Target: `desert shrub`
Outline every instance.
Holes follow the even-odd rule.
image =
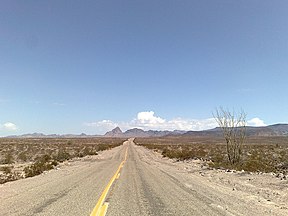
[[[57,166],[59,163],[57,161],[53,160],[51,163],[52,166]]]
[[[56,155],[54,156],[54,160],[58,161],[59,162],[65,162],[63,161],[67,160],[71,159],[71,155],[63,149],[60,149]]]
[[[90,148],[86,147],[83,149],[83,155],[89,155],[91,151]]]
[[[53,169],[52,161],[51,163],[47,162],[40,161],[36,161],[35,163],[29,166],[24,168],[25,175],[26,177],[30,177],[41,174],[42,173],[47,170]]]
[[[174,158],[181,160],[184,160],[185,154],[187,157],[187,154],[182,152],[182,149],[180,148],[173,148],[170,146],[163,148],[162,153],[161,153],[163,157]]]
[[[12,164],[14,162],[14,158],[11,152],[7,152],[5,156],[4,155],[4,159],[2,163],[5,164]]]
[[[10,139],[2,138],[0,140],[0,163],[9,165],[14,163],[23,162],[34,162],[25,169],[25,176],[33,176],[41,173],[46,170],[58,165],[59,163],[74,157],[83,157],[86,155],[96,155],[98,150],[104,150],[109,149],[120,145],[126,140],[123,138],[74,138],[69,139],[63,138],[43,138],[39,139],[31,138],[20,139],[8,138]],[[6,173],[5,175],[3,170],[0,174],[0,182],[13,180],[21,177],[20,173],[17,174],[8,168],[4,168]]]
[[[58,162],[52,159],[53,158],[49,155],[46,154],[41,156],[36,157],[36,161],[31,165],[27,167],[24,168],[25,175],[26,177],[30,177],[41,174],[42,173],[47,170],[49,170],[55,168],[53,167],[58,165]]]
[[[253,172],[263,172],[288,173],[288,149],[287,145],[288,141],[288,137],[247,137],[246,143],[241,146],[241,157],[237,163],[231,164],[229,161],[227,153],[227,147],[221,136],[218,137],[178,137],[148,138],[137,138],[137,144],[158,152],[162,153],[163,157],[176,158],[179,160],[183,160],[187,158],[200,158],[207,161],[210,168],[213,168],[243,170]]]
[[[248,171],[254,171],[267,170],[269,166],[267,166],[267,162],[260,151],[254,151],[256,150],[252,151],[250,155],[248,156],[243,165],[243,168]]]
[[[5,175],[0,175],[0,184],[7,183],[5,182],[13,181],[17,180],[21,178],[20,174],[16,172],[11,172],[7,173],[3,174]]]
[[[12,173],[13,166],[4,166],[3,168],[2,166],[0,170],[3,171],[4,174],[7,175]]]
[[[92,155],[97,154],[97,152],[93,150],[94,149],[87,147],[83,147],[85,148],[77,149],[76,149],[74,153],[74,157],[79,157],[81,158],[88,155]]]
[[[100,144],[98,147],[98,151],[103,151],[110,148],[110,146],[106,144],[107,145],[103,144]]]
[[[165,157],[171,158],[175,158],[179,160],[197,159],[204,158],[207,156],[207,153],[203,148],[194,146],[195,147],[181,146],[173,146],[175,147],[170,146],[168,147],[164,147],[161,154]]]
[[[35,158],[35,161],[38,162],[46,163],[50,161],[52,158],[50,155],[46,154],[42,155],[41,155]]]
[[[236,164],[236,165],[241,162],[242,152],[242,146],[243,146],[246,135],[246,114],[243,110],[237,114],[238,113],[232,112],[227,109],[226,110],[221,107],[220,108],[216,110],[215,114],[213,114],[214,118],[222,130],[226,145],[227,156],[230,164],[232,165]]]
[[[288,163],[286,163],[284,159],[280,156],[276,149],[274,149],[270,146],[264,146],[260,148],[255,146],[252,148],[250,147],[246,149],[245,155],[239,163],[235,164],[231,164],[226,162],[228,161],[219,155],[221,154],[215,154],[212,158],[212,162],[208,164],[210,167],[227,169],[244,170],[250,172],[282,172],[286,170],[288,170]]]
[[[228,164],[224,154],[220,152],[215,152],[213,153],[215,154],[211,155],[210,160],[211,160],[209,164],[210,167],[215,168],[220,168],[227,167]]]
[[[75,154],[76,157],[80,157],[80,158],[84,157],[84,155],[82,151],[78,150],[77,150]]]
[[[18,155],[18,159],[25,162],[27,161],[27,157],[26,152],[22,152]]]

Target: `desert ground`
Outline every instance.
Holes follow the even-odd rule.
[[[119,139],[114,139],[115,147],[82,157],[72,157],[59,163],[52,168],[32,177],[20,179],[16,181],[10,181],[0,185],[0,215],[89,215],[95,207],[109,181],[125,158],[125,162],[118,177],[111,187],[104,203],[109,203],[106,215],[288,215],[288,183],[285,171],[285,166],[278,168],[278,160],[274,172],[249,171],[224,167],[227,163],[213,163],[213,154],[221,152],[223,143],[219,140],[213,139],[215,143],[211,143],[209,138],[193,139],[195,143],[191,143],[191,139],[167,138],[139,138],[126,140],[123,145],[119,145]],[[259,146],[259,151],[264,148],[268,161],[270,153],[275,156],[287,150],[286,139],[281,138],[265,139],[251,139],[251,144]],[[189,158],[186,151],[187,145],[194,146],[195,151],[189,150],[192,156]],[[179,151],[185,153],[184,159]],[[198,144],[206,147],[201,149]],[[218,145],[211,149],[211,145]],[[63,143],[68,143],[67,139]],[[70,143],[66,145],[74,145]],[[14,162],[13,166],[17,166]]]

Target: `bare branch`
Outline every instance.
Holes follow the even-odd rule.
[[[241,156],[242,151],[242,146],[245,140],[246,134],[246,114],[242,109],[237,115],[233,109],[233,113],[227,109],[226,110],[221,107],[218,109],[216,109],[215,113],[213,113],[214,118],[222,130],[224,138],[226,142],[226,147],[228,159],[231,164],[239,163]]]

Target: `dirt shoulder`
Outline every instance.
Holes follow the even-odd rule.
[[[183,183],[189,188],[189,181],[194,180],[201,182],[201,184],[232,194],[244,200],[249,200],[251,204],[255,203],[262,205],[269,210],[268,214],[272,213],[278,215],[288,215],[288,180],[281,178],[273,173],[253,173],[241,171],[211,169],[204,161],[198,160],[194,160],[178,161],[174,159],[163,158],[162,154],[160,153],[137,145],[138,151],[142,152],[141,157],[147,163],[157,167],[165,172],[174,173],[176,177],[182,176]]]

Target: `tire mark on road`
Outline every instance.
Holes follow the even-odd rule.
[[[40,213],[46,208],[63,197],[67,195],[70,190],[73,190],[71,189],[67,191],[66,191],[56,194],[54,194],[53,198],[48,199],[45,203],[39,206],[33,210],[33,215],[36,214]]]

